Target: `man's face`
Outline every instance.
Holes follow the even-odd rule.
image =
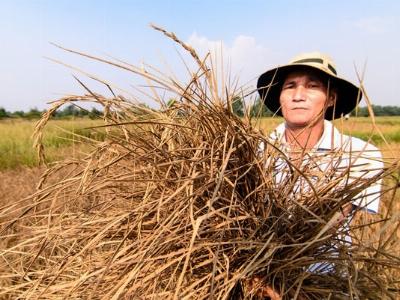
[[[298,71],[294,71],[288,74],[283,84],[280,96],[281,111],[286,122],[289,127],[298,128],[302,128],[316,124],[324,121],[324,114],[326,107],[333,104],[336,95],[331,92],[328,102],[327,85],[317,72],[306,70],[300,70]]]

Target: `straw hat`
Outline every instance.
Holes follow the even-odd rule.
[[[362,97],[361,89],[350,82],[337,76],[335,64],[331,58],[319,52],[312,52],[299,55],[294,58],[287,64],[267,71],[260,76],[257,83],[257,88],[259,93],[265,104],[270,110],[278,115],[282,116],[279,100],[281,89],[286,76],[289,72],[300,69],[309,69],[316,70],[329,79],[329,85],[335,88],[337,92],[336,104],[332,107],[328,108],[325,114],[325,119],[330,120],[338,118],[351,112],[356,106]]]

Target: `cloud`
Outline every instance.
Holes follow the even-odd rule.
[[[354,24],[357,28],[367,33],[372,34],[380,34],[385,33],[390,30],[391,27],[395,25],[394,23],[395,23],[393,18],[387,18],[375,16],[374,17],[370,17],[362,18],[356,21]]]
[[[195,31],[186,42],[190,45],[202,56],[209,52],[211,53],[212,57],[220,61],[221,59],[221,54],[225,63],[224,66],[229,68],[233,76],[240,75],[240,83],[248,82],[259,75],[269,67],[271,66],[271,50],[258,43],[254,37],[250,36],[240,35],[234,38],[232,43],[228,44],[221,40],[211,40],[204,36],[200,36]]]

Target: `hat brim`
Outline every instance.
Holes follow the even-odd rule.
[[[336,101],[334,106],[328,107],[325,113],[325,119],[330,120],[339,118],[351,112],[358,104],[362,97],[362,93],[360,89],[350,82],[341,78],[329,74],[318,68],[303,64],[290,64],[269,70],[260,76],[257,83],[257,89],[261,98],[268,109],[277,115],[282,116],[279,99],[283,83],[288,73],[300,69],[308,69],[315,70],[330,78],[332,86],[336,89],[337,93]]]

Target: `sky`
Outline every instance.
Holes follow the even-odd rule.
[[[132,74],[79,57],[55,47],[52,43],[102,57],[113,57],[140,66],[144,63],[158,68],[164,72],[172,70],[182,81],[189,80],[180,56],[178,46],[158,32],[150,28],[149,24],[154,23],[172,32],[203,55],[209,50],[219,49],[233,76],[237,76],[240,84],[248,83],[254,86],[258,76],[268,69],[286,63],[293,57],[302,52],[320,51],[329,54],[335,61],[339,75],[357,84],[357,72],[364,75],[364,84],[373,105],[400,105],[395,89],[400,78],[400,1],[395,0],[367,1],[284,0],[280,1],[254,0],[219,0],[152,1],[126,0],[0,0],[0,35],[2,43],[0,50],[0,79],[1,85],[0,106],[10,111],[49,108],[49,102],[71,94],[85,94],[84,90],[72,76],[77,76],[90,86],[102,92],[101,88],[74,70],[53,61],[57,60],[76,67],[118,85],[124,90],[132,91],[143,83]]]

